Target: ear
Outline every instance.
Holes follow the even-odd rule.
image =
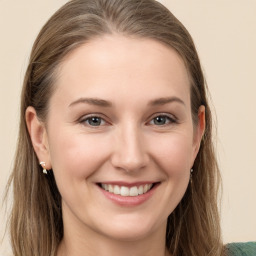
[[[195,128],[194,135],[194,140],[193,144],[194,146],[194,153],[193,151],[194,156],[193,157],[194,161],[198,153],[200,148],[200,144],[205,131],[205,106],[201,105],[198,110],[198,122]]]
[[[27,126],[33,146],[34,149],[39,160],[39,162],[45,162],[45,168],[49,170],[50,168],[51,170],[51,164],[49,151],[49,147],[47,133],[46,128],[43,122],[42,122],[38,119],[37,114],[34,108],[30,106],[26,109],[25,117]]]

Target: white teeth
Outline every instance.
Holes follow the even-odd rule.
[[[138,190],[136,186],[132,187],[130,189],[130,196],[138,196]]]
[[[112,193],[114,192],[114,189],[112,185],[108,185],[108,191]]]
[[[122,186],[121,189],[121,194],[120,192],[121,196],[129,196],[129,188],[124,186]]]
[[[114,188],[114,194],[120,194],[120,190],[119,186],[115,185]]]
[[[144,188],[141,184],[141,186],[139,186],[138,193],[139,195],[143,194],[144,190]]]
[[[130,187],[122,186],[107,184],[101,184],[101,187],[105,190],[118,195],[125,196],[136,196],[141,195],[148,192],[151,188],[152,188],[153,184],[148,184],[137,186]]]

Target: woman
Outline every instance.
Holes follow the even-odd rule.
[[[14,202],[11,220],[11,236],[14,255],[73,255],[173,255],[224,255],[228,253],[222,245],[217,204],[219,172],[213,148],[211,114],[207,101],[205,84],[198,57],[192,40],[186,29],[169,11],[156,1],[146,0],[75,0],[69,2],[52,17],[42,29],[34,44],[24,82],[22,97],[20,132],[15,164],[11,180],[14,190]]]

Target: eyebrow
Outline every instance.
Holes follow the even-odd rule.
[[[79,99],[73,102],[68,106],[70,107],[78,104],[85,103],[90,105],[94,105],[104,107],[111,107],[112,105],[112,103],[108,101],[102,99],[94,98],[79,98]]]
[[[76,100],[69,105],[69,107],[79,104],[86,104],[98,106],[105,107],[111,107],[112,105],[112,103],[108,101],[102,99],[96,98],[78,98],[80,99]],[[177,102],[182,104],[185,105],[185,104],[180,98],[176,97],[162,97],[164,98],[159,98],[152,100],[147,104],[150,106],[154,106],[163,105],[174,102]]]
[[[163,105],[174,102],[182,103],[180,104],[185,105],[184,100],[183,102],[180,98],[176,97],[163,97],[165,98],[161,98],[155,99],[150,101],[148,105],[152,106]]]

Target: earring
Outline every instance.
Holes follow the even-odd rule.
[[[193,168],[191,168],[190,173],[190,181],[192,184],[192,178]]]
[[[47,175],[47,169],[45,167],[46,163],[44,162],[40,162],[40,164],[43,169],[43,173]]]

